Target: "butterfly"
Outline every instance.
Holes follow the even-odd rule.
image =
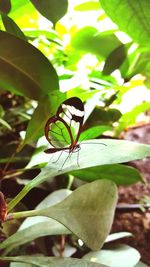
[[[54,153],[58,151],[69,151],[69,155],[76,151],[80,151],[80,144],[78,144],[79,137],[82,130],[84,117],[84,106],[82,101],[77,97],[71,97],[60,104],[55,115],[48,119],[45,126],[45,136],[47,140],[51,145],[52,147],[44,151],[46,153]]]

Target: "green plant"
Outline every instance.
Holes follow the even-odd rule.
[[[149,3],[145,0],[140,4],[135,0],[130,3],[123,1],[118,7],[118,1],[85,1],[73,6],[67,0],[19,1],[13,0],[0,3],[1,16],[0,45],[0,94],[0,126],[1,132],[0,136],[1,150],[0,160],[2,172],[2,189],[6,181],[15,180],[15,184],[25,184],[18,194],[12,193],[8,202],[8,213],[2,225],[7,238],[0,244],[1,254],[1,260],[11,262],[11,266],[15,266],[16,262],[21,262],[21,266],[51,266],[115,266],[126,257],[131,258],[127,266],[145,266],[139,261],[140,257],[138,252],[132,248],[122,245],[106,249],[101,249],[110,231],[117,202],[117,185],[128,185],[139,181],[143,182],[142,176],[136,169],[122,164],[136,159],[141,159],[150,155],[150,146],[117,139],[122,131],[136,122],[138,115],[148,110],[150,105],[146,97],[128,108],[126,102],[126,109],[121,108],[125,96],[139,86],[142,92],[148,91],[149,85],[149,31],[146,23],[149,22]],[[43,137],[44,133],[43,129],[48,118],[54,115],[59,104],[66,99],[73,96],[79,96],[85,104],[85,125],[80,139],[85,140],[79,152],[79,167],[77,163],[77,156],[75,152],[61,170],[62,165],[66,158],[65,152],[54,165],[53,161],[59,156],[57,152],[52,159],[43,152],[48,145]],[[40,186],[44,187],[47,197],[42,201],[37,199],[37,207],[31,203],[29,207],[19,206],[24,197],[28,198],[28,193],[33,189],[37,193]],[[116,25],[110,23],[107,31],[102,29],[108,20],[106,13],[118,25],[120,29],[129,35],[132,39],[127,38],[122,40]],[[43,240],[45,236],[50,236],[53,243],[51,251],[54,257],[49,257]],[[30,244],[34,239],[38,248],[35,255],[27,256],[26,244]],[[55,177],[61,184],[61,191],[56,184],[52,194],[50,193]],[[65,255],[70,257],[76,251],[81,255],[83,259],[72,258],[66,259]],[[93,18],[89,23],[81,19],[86,13]],[[43,17],[48,19],[43,27]],[[22,223],[21,218],[32,217],[27,219]],[[88,249],[99,251],[90,253]],[[93,257],[97,263],[90,262]],[[77,26],[76,15],[80,22]],[[106,146],[97,145],[103,142]],[[110,257],[111,263],[105,260]],[[59,243],[56,236],[61,237]],[[4,208],[1,202],[0,209]],[[71,191],[71,186],[76,189]],[[10,228],[13,221],[14,227]],[[113,257],[117,252],[117,258]]]

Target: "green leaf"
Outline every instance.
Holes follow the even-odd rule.
[[[111,95],[110,94],[110,98],[109,96],[108,98],[104,100],[105,106],[105,107],[109,107],[117,98],[117,96],[119,92],[119,90],[115,92]],[[110,108],[108,111],[111,110]]]
[[[40,37],[38,36],[43,36],[48,40],[50,41],[58,44],[61,45],[61,41],[58,35],[54,30],[50,29],[48,31],[44,30],[32,29],[24,29],[23,31],[28,38],[31,39],[35,39]]]
[[[139,114],[145,112],[147,110],[149,110],[150,104],[149,102],[144,102],[139,105],[135,106],[135,109],[134,107],[131,111],[124,113],[126,114],[123,114],[119,121],[119,124],[117,128],[116,127],[116,132],[117,134],[121,132],[121,131],[127,127],[131,126],[131,125],[135,124],[137,117]]]
[[[34,240],[37,238],[52,235],[64,235],[71,234],[71,232],[64,226],[55,220],[48,218],[49,219],[42,222],[36,223],[22,230],[20,230],[14,234],[12,235],[2,243],[1,242],[0,247],[4,249],[6,248],[6,253],[10,252],[10,251],[19,246],[25,244]],[[36,219],[34,216],[34,220],[36,221]]]
[[[90,260],[94,259],[94,262],[98,262],[104,264],[105,264],[110,267],[132,267],[136,265],[139,262],[140,256],[139,252],[135,249],[129,246],[125,245],[113,245],[111,249],[103,250],[96,252],[90,252],[83,257],[85,259]]]
[[[82,3],[74,7],[74,10],[77,11],[82,11],[80,12],[85,11],[91,11],[100,10],[100,3],[98,2],[94,2],[88,1],[84,3]]]
[[[11,210],[30,190],[45,181],[51,179],[55,176],[68,172],[75,170],[83,169],[96,166],[112,164],[127,162],[134,160],[141,159],[145,157],[150,156],[150,145],[146,145],[128,141],[111,139],[102,139],[98,140],[85,141],[81,146],[81,150],[79,152],[79,167],[77,163],[77,158],[78,154],[73,152],[68,160],[65,159],[69,156],[64,152],[58,160],[60,153],[58,152],[52,155],[54,156],[52,158],[49,154],[50,160],[46,167],[42,169],[40,173],[22,189],[22,191],[10,202],[8,206],[8,210]],[[100,144],[102,143],[107,145],[105,146]],[[57,160],[56,164],[53,162]],[[63,163],[64,165],[62,169]],[[44,158],[44,152],[43,155]]]
[[[26,96],[32,99],[39,99],[42,95],[46,95],[51,91],[58,89],[59,85],[58,84],[58,78],[55,70],[49,61],[40,51],[30,44],[6,32],[0,31],[0,66],[1,64],[0,73],[0,86],[6,90],[10,90],[12,92]]]
[[[4,119],[0,118],[0,124],[7,128],[8,130],[12,130],[11,126],[7,123]]]
[[[127,232],[120,232],[111,234],[106,238],[105,243],[106,243],[118,240],[119,239],[127,237],[131,237],[133,235],[131,233]]]
[[[108,75],[112,73],[115,70],[119,68],[126,58],[127,56],[127,50],[125,45],[120,45],[122,46],[117,47],[115,50],[110,53],[106,60],[104,65],[103,72],[104,75]]]
[[[20,148],[21,150],[24,145],[29,143],[34,140],[36,140],[41,136],[44,134],[44,127],[48,118],[55,114],[56,110],[56,106],[58,106],[63,100],[64,102],[65,95],[63,94],[59,91],[53,91],[51,94],[47,95],[46,95],[40,99],[37,107],[34,112],[30,121],[27,128],[26,133],[25,139],[23,143]]]
[[[37,0],[30,0],[39,12],[45,17],[54,23],[54,24],[64,16],[67,10],[68,6],[68,1],[66,0],[54,0],[56,1],[50,0],[41,0],[43,1]]]
[[[143,263],[144,262],[139,261],[134,267],[150,267],[148,265]]]
[[[90,126],[102,124],[109,124],[113,122],[118,121],[119,119],[122,115],[120,111],[116,109],[112,109],[112,108],[104,110],[104,107],[103,109],[101,108],[95,108],[91,115],[89,117],[87,121],[88,128]],[[107,101],[106,104],[107,106]]]
[[[130,1],[126,0],[122,1],[114,0],[100,0],[101,5],[102,7],[111,19],[118,25],[120,29],[132,37],[134,41],[143,45],[149,46],[150,44],[150,30],[149,32],[150,24],[150,2],[146,0],[139,1],[135,0]]]
[[[96,250],[102,247],[103,244],[110,231],[112,224],[117,201],[117,188],[114,183],[107,180],[103,180],[97,181],[82,186],[77,189],[69,196],[61,202],[52,207],[43,210],[39,210],[39,214],[50,217],[58,221],[64,225],[72,232],[78,236],[87,246],[93,250]]]
[[[146,51],[141,52],[140,49],[141,48],[138,48],[129,55],[128,56],[128,57],[122,65],[120,69],[123,77],[127,77],[128,79],[139,73],[142,74],[147,78],[145,82],[145,84],[148,79],[149,81],[150,76],[150,63],[149,65],[150,58],[150,54],[149,49]]]
[[[2,105],[0,105],[0,118],[2,118],[5,114],[5,112]]]
[[[8,261],[12,262],[16,262],[27,263],[31,264],[35,266],[42,267],[51,267],[49,266],[58,267],[77,267],[81,266],[88,267],[108,267],[108,266],[101,264],[89,262],[85,260],[81,259],[71,258],[66,258],[52,257],[26,256],[18,256],[14,257],[1,257],[0,260]]]
[[[111,228],[112,224],[117,201],[117,189],[116,185],[112,182],[108,180],[102,180],[98,181],[95,181],[91,183],[81,186],[75,190],[72,194],[59,203],[50,207],[43,209],[26,212],[14,213],[14,218],[19,218],[27,216],[44,216],[49,217],[56,220],[61,223],[82,240],[87,246],[93,250],[97,250],[101,248]]]
[[[35,265],[28,263],[12,262],[10,263],[10,267],[35,267]]]
[[[25,41],[27,41],[27,40],[24,34],[15,22],[10,17],[3,13],[2,15],[1,13],[2,20],[5,28],[8,33],[15,35],[15,36],[20,38]]]
[[[9,13],[9,12],[11,8],[11,1],[9,0],[4,0],[0,1],[0,11],[6,13],[6,14]]]
[[[78,31],[73,37],[71,43],[73,47],[74,48],[85,52],[89,52],[105,58],[115,49],[121,45],[121,43],[113,33],[114,32],[108,31],[101,33],[99,33],[96,28],[88,26],[87,26]]]
[[[101,135],[106,131],[112,130],[112,127],[107,125],[102,125],[98,126],[95,126],[88,129],[82,132],[80,136],[79,141],[86,140],[90,139],[95,138]]]
[[[104,165],[96,167],[89,168],[81,170],[79,170],[71,172],[71,174],[84,181],[86,181],[90,182],[95,180],[104,179],[108,179],[113,181],[118,185],[129,185],[140,181],[143,182],[143,179],[141,175],[138,170],[132,167],[124,165],[116,164],[112,164],[114,165]]]

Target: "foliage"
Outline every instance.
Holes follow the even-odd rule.
[[[143,144],[120,140],[121,134],[127,128],[137,123],[140,115],[148,112],[150,105],[148,97],[150,84],[149,57],[149,38],[150,10],[148,1],[121,1],[80,1],[54,0],[20,0],[5,1],[0,2],[1,21],[0,19],[0,133],[1,154],[0,158],[1,170],[1,188],[7,197],[12,198],[6,200],[8,205],[7,210],[0,235],[5,237],[0,244],[1,254],[1,260],[11,262],[9,266],[103,266],[107,267],[117,266],[128,257],[128,266],[142,266],[139,253],[131,247],[123,245],[105,247],[106,242],[125,237],[124,233],[119,233],[114,238],[108,236],[111,228],[117,201],[117,185],[127,185],[144,181],[139,171],[122,163],[150,156],[150,146]],[[73,153],[65,163],[66,157],[65,151],[59,159],[59,151],[51,157],[43,152],[49,145],[44,138],[44,126],[48,118],[54,115],[60,103],[71,96],[79,96],[85,105],[85,121],[83,130],[80,137],[81,149],[78,153]],[[27,251],[32,249],[33,240],[35,245],[35,255],[29,256]],[[136,90],[140,90],[142,96],[136,101]],[[45,236],[51,246],[51,251],[47,250]],[[0,213],[5,211],[0,201]],[[79,157],[79,167],[76,161]],[[95,262],[90,261],[94,256]],[[111,23],[110,18],[116,23]],[[76,252],[75,257],[70,257]]]

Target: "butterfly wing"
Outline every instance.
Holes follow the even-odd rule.
[[[63,119],[59,118],[55,115],[56,116],[51,117],[47,122],[45,126],[45,134],[46,138],[51,145],[55,148],[57,149],[58,148],[69,147],[71,143],[72,140],[70,136],[70,131],[68,126]]]
[[[76,97],[72,97],[64,101],[59,107],[57,111],[57,115],[59,118],[63,118],[63,119],[67,124],[68,125],[71,132],[71,134],[73,138],[73,142],[77,142],[82,129],[84,117],[84,107],[83,103],[80,99]]]
[[[59,106],[55,116],[51,117],[47,122],[45,126],[45,135],[48,141],[53,147],[45,151],[47,153],[53,153],[57,151],[66,149],[70,149],[72,145],[77,143],[78,141],[81,130],[83,124],[84,114],[84,106],[82,102],[79,98],[75,97],[73,97],[66,100]]]

